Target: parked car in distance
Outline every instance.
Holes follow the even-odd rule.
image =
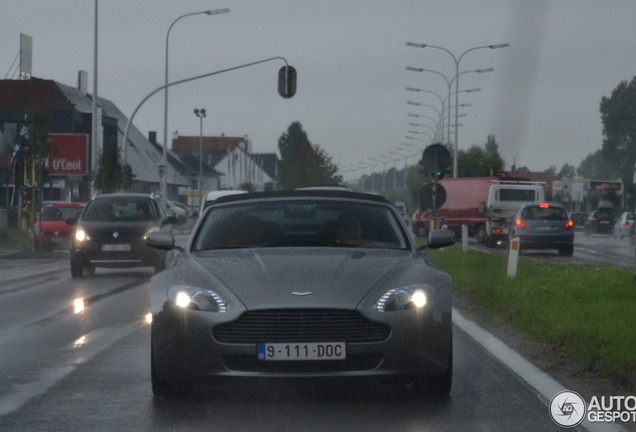
[[[165,268],[166,252],[146,247],[145,239],[148,234],[156,231],[169,230],[177,221],[176,215],[170,210],[164,211],[153,195],[141,194],[103,194],[90,200],[77,221],[76,228],[71,242],[70,267],[72,277],[83,277],[85,269],[92,273],[96,267],[125,268],[151,266],[158,272]]]
[[[614,226],[613,233],[613,237],[621,241],[624,237],[630,236],[634,222],[634,212],[623,212],[617,220]]]
[[[519,238],[519,250],[542,249],[558,249],[559,255],[572,256],[574,248],[574,224],[563,207],[555,204],[542,203],[525,205],[518,211],[511,229],[510,239]]]
[[[170,200],[166,200],[167,208],[175,213],[177,217],[177,225],[183,225],[188,222],[188,217],[186,209],[180,206],[175,202]]]
[[[402,218],[407,226],[410,226],[410,218],[407,212],[406,206],[404,202],[395,202],[394,204],[400,214],[401,214]]]
[[[572,212],[569,216],[570,220],[572,220],[574,224],[574,229],[580,231],[582,231],[588,214],[584,212]]]
[[[74,203],[63,203],[61,204],[50,204],[44,207],[38,221],[35,223],[33,235],[33,245],[36,250],[68,249],[70,244],[71,236],[75,228],[73,224],[67,223],[72,219],[77,220],[84,207],[84,204]]]
[[[202,381],[279,378],[312,379],[316,378],[347,379],[379,378],[411,385],[413,394],[446,396],[452,388],[452,277],[434,268],[423,252],[424,248],[439,248],[453,245],[456,237],[452,231],[437,230],[430,232],[428,245],[418,247],[392,204],[380,196],[346,191],[296,190],[275,192],[261,192],[223,197],[206,210],[184,250],[168,269],[151,279],[150,298],[152,315],[150,368],[153,394],[164,395]],[[174,238],[168,232],[153,232],[146,238],[149,246],[165,250],[174,249]]]
[[[584,224],[584,231],[585,235],[596,234],[611,234],[616,222],[616,217],[614,211],[609,208],[600,208],[589,213]]]

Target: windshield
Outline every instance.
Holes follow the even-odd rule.
[[[538,207],[526,207],[522,212],[521,216],[523,219],[536,220],[568,220],[567,214],[563,208],[555,207],[544,208]]]
[[[41,217],[41,221],[60,221],[72,218],[76,219],[80,214],[83,208],[74,206],[76,207],[48,207],[43,210]]]
[[[82,217],[83,221],[96,222],[135,222],[156,220],[160,218],[159,211],[155,204],[152,200],[140,198],[130,199],[119,198],[115,199],[100,199],[92,201],[88,204],[85,212]]]
[[[531,202],[536,200],[536,190],[512,189],[503,189],[503,188],[499,190],[499,200],[502,201],[524,202],[530,201]]]
[[[408,247],[408,241],[395,215],[388,207],[333,201],[270,202],[256,203],[247,202],[243,204],[214,207],[207,215],[200,226],[193,243],[193,251],[215,249],[258,247],[313,246],[366,247],[392,249],[404,249]]]

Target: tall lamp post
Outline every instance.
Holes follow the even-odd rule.
[[[407,42],[407,46],[410,46],[418,48],[425,48],[427,47],[444,51],[450,55],[455,63],[455,106],[455,114],[458,115],[458,108],[459,104],[458,100],[459,88],[459,66],[462,59],[467,53],[475,50],[488,48],[491,49],[505,48],[510,46],[508,43],[474,47],[464,51],[458,58],[449,50],[443,47],[425,44],[420,44],[411,42]],[[455,131],[455,142],[454,144],[455,154],[457,154],[458,144],[458,129],[456,126]],[[453,176],[457,177],[457,156],[453,160]]]
[[[201,205],[202,199],[202,182],[203,178],[202,171],[202,135],[202,122],[206,115],[206,109],[194,109],[194,113],[200,120],[200,128],[199,151],[199,166],[198,187],[198,191],[199,205]]]
[[[459,73],[449,80],[446,76],[440,72],[434,70],[422,68],[408,67],[406,69],[411,71],[422,72],[428,72],[436,74],[442,77],[445,81],[448,87],[448,94],[447,99],[451,98],[452,93],[451,92],[453,81],[458,80],[459,76],[464,74],[471,73],[486,73],[494,71],[494,68],[480,69],[470,70]],[[450,143],[450,130],[451,104],[449,100],[448,107],[448,113],[447,117],[449,120],[447,123],[447,138]],[[443,144],[443,138],[442,141]]]
[[[167,189],[167,164],[168,138],[167,133],[168,111],[168,87],[166,87],[164,91],[164,113],[163,136],[163,151],[162,155],[163,173],[160,180],[161,182],[161,186],[160,190],[162,207],[166,209]],[[166,35],[165,54],[165,85],[168,86],[168,65],[169,43],[169,37],[171,29],[177,22],[183,18],[196,15],[215,15],[230,12],[230,9],[219,9],[217,10],[209,10],[181,15],[173,21],[168,30]]]

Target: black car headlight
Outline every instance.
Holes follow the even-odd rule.
[[[226,312],[228,308],[227,303],[223,298],[214,291],[185,285],[179,285],[171,288],[168,292],[168,298],[178,306],[184,308],[213,312]]]
[[[86,232],[81,228],[77,228],[77,229],[74,235],[75,240],[76,240],[81,243],[82,242],[85,240],[89,240],[89,238]]]
[[[418,284],[389,290],[376,301],[375,305],[375,309],[380,312],[398,311],[410,309],[420,309],[426,307],[434,293],[433,287],[425,284]]]

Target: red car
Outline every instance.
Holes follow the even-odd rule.
[[[52,204],[46,206],[42,211],[40,218],[35,224],[33,239],[35,250],[48,250],[68,248],[72,234],[75,228],[75,224],[67,224],[66,220],[73,219],[77,220],[84,207],[84,204],[70,203]]]

